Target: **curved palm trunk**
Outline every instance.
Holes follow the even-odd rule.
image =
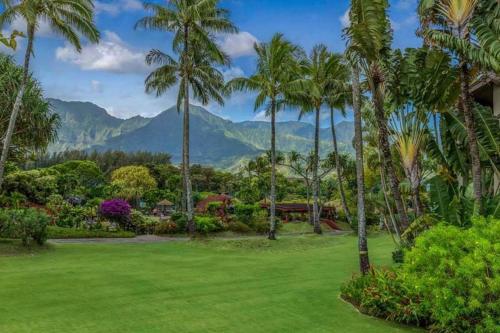
[[[24,59],[23,78],[17,95],[15,101],[12,112],[10,117],[8,126],[7,130],[3,139],[3,146],[1,155],[0,160],[0,190],[1,190],[3,183],[5,166],[8,156],[13,134],[15,129],[16,121],[21,108],[22,100],[27,86],[29,74],[29,68],[31,55],[33,51],[34,36],[35,30],[35,26],[28,26],[28,43]]]
[[[383,102],[384,100],[382,91],[380,86],[381,82],[374,82],[375,85],[373,93],[373,100],[374,104],[376,121],[377,121],[378,131],[379,146],[382,153],[382,160],[383,166],[389,179],[390,188],[395,201],[396,207],[400,220],[402,230],[405,231],[409,224],[408,217],[404,207],[402,198],[399,187],[399,181],[396,175],[392,159],[392,155],[388,139],[389,135]]]
[[[357,198],[357,208],[358,230],[358,242],[360,266],[360,270],[362,274],[367,274],[370,268],[367,239],[366,228],[365,203],[365,198],[363,152],[361,106],[361,93],[359,81],[359,69],[354,65],[353,70],[352,88],[353,90],[353,106],[354,116],[355,138],[356,164]]]
[[[314,157],[313,166],[313,216],[314,232],[318,234],[322,233],[320,222],[320,218],[319,201],[319,195],[320,181],[318,176],[319,162],[319,140],[320,118],[320,107],[316,108],[315,125]]]
[[[464,116],[467,134],[469,149],[469,153],[471,158],[472,170],[473,191],[474,195],[474,214],[481,214],[482,208],[482,194],[481,173],[480,158],[476,132],[475,131],[475,121],[472,109],[470,94],[470,73],[466,62],[462,60],[460,67],[461,91],[461,98],[462,109]]]
[[[332,107],[330,110],[331,129],[332,133],[333,146],[335,155],[336,170],[338,178],[338,185],[339,193],[341,197],[342,207],[346,216],[346,218],[349,224],[352,224],[352,220],[350,212],[348,208],[344,190],[343,183],[343,178],[342,169],[340,163],[340,157],[338,152],[338,148],[336,134],[336,130],[334,124],[334,111]]]
[[[270,197],[271,201],[270,208],[270,228],[268,238],[271,240],[276,240],[276,184],[276,122],[276,105],[273,100],[271,108],[271,190]]]

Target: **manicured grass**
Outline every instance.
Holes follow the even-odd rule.
[[[86,238],[130,238],[135,237],[135,233],[126,231],[121,231],[111,232],[103,230],[87,230],[70,228],[66,228],[54,226],[49,226],[47,229],[49,239],[63,239]]]
[[[283,237],[274,243],[263,239],[239,240],[225,240],[140,244],[55,244],[52,250],[32,255],[0,257],[0,332],[73,332],[148,332],[320,332],[379,333],[418,332],[411,328],[398,326],[359,314],[353,307],[339,299],[339,287],[358,267],[356,246],[357,240],[354,236],[309,236]],[[385,236],[378,236],[369,240],[372,260],[377,264],[390,264],[391,240]]]

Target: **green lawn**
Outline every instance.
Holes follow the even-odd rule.
[[[49,333],[110,332],[307,332],[389,333],[418,331],[361,315],[338,298],[340,285],[357,269],[356,238],[352,236],[310,236],[283,238],[274,243],[263,239],[231,241],[224,240],[143,244],[67,244],[50,246],[48,250],[14,256],[0,256],[0,332],[45,332]],[[370,239],[371,256],[376,264],[390,264],[391,240],[384,235]]]

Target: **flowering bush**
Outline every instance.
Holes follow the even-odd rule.
[[[130,216],[131,211],[131,207],[128,202],[122,199],[112,199],[110,200],[106,200],[101,203],[99,211],[101,215],[107,218],[114,219],[122,219]]]

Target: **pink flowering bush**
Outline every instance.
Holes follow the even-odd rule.
[[[107,218],[118,220],[122,220],[129,217],[131,212],[131,207],[128,202],[122,199],[112,199],[110,200],[106,200],[101,203],[99,211],[101,215]]]

